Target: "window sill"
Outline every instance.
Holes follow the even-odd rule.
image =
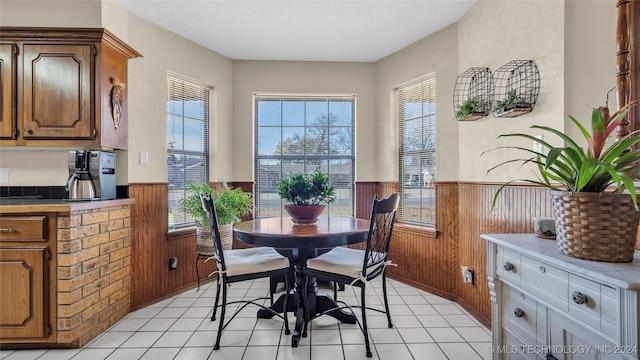
[[[196,231],[196,227],[186,227],[188,228],[183,228],[170,231],[169,230],[166,234],[166,239],[169,240],[175,240],[188,237],[192,237],[195,236]]]
[[[394,225],[394,231],[420,236],[432,239],[436,239],[440,233],[434,228],[428,227],[396,222]]]

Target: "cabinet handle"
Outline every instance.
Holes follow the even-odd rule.
[[[521,318],[524,317],[525,313],[522,309],[518,308],[516,308],[514,312],[514,314],[517,318]]]
[[[538,268],[540,272],[545,273],[546,271],[545,267],[541,265],[538,267]]]
[[[507,271],[512,271],[514,268],[513,264],[509,263],[511,262],[506,262],[504,265],[504,269]]]
[[[13,233],[17,232],[15,228],[0,228],[0,232],[8,232]]]
[[[31,129],[27,128],[25,128],[24,131],[26,134],[32,134],[33,132]]]
[[[585,304],[587,301],[587,296],[578,291],[574,291],[572,294],[572,298],[575,303],[578,304]]]

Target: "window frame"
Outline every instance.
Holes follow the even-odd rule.
[[[175,73],[168,72],[166,80],[167,84],[166,111],[167,147],[167,193],[168,227],[169,232],[195,227],[195,219],[181,210],[179,203],[180,199],[187,196],[186,186],[189,181],[204,182],[209,183],[210,155],[210,133],[212,117],[213,87]],[[199,157],[204,159],[203,169],[197,172],[203,176],[197,179],[189,177],[189,165],[183,160],[180,167],[175,166],[179,161],[171,163],[172,155],[174,160],[178,158]],[[201,122],[202,128],[201,136],[198,138],[199,142],[185,142],[186,125],[186,119],[193,123]],[[179,123],[182,132],[176,136],[183,139],[182,149],[171,147],[173,135],[171,128],[172,122],[175,117],[182,119]],[[185,102],[192,99],[205,102],[202,106],[201,117],[185,109]],[[182,113],[171,113],[174,106],[170,102],[173,97],[181,97]],[[185,186],[172,187],[172,178],[176,177],[174,169],[182,169],[182,176],[178,176],[180,184]],[[170,84],[172,80],[182,87],[182,93],[172,93],[172,88]],[[187,146],[201,147],[201,150],[188,150]]]
[[[398,221],[402,223],[436,229],[436,197],[434,181],[437,174],[437,84],[435,71],[397,86],[392,89],[394,108],[398,129],[398,190],[400,194],[400,202],[398,210]],[[409,92],[416,86],[421,86],[421,93],[420,97],[421,107],[420,115],[404,119],[404,113],[403,104],[407,102],[402,99],[402,91]],[[407,145],[405,139],[405,130],[408,121],[415,121],[422,118],[420,137],[421,141],[419,149],[407,150]],[[418,218],[408,216],[409,211],[408,200],[414,193],[419,195]],[[414,167],[418,166],[420,171],[416,174],[410,175],[411,179],[406,178],[406,162],[409,157],[418,158],[418,164],[409,166]],[[425,148],[425,144],[430,142],[434,144]],[[429,103],[426,112],[424,103]],[[407,184],[413,179],[415,183]],[[425,90],[429,95],[425,96]]]
[[[275,193],[276,197],[279,180],[291,174],[284,169],[292,164],[286,165],[281,160],[302,162],[302,172],[309,174],[313,172],[318,165],[312,162],[322,163],[321,170],[329,176],[331,182],[336,189],[336,193],[349,194],[344,197],[339,196],[334,204],[329,204],[323,214],[346,216],[354,216],[355,212],[355,131],[357,98],[355,94],[307,94],[285,93],[253,93],[254,127],[254,154],[255,209],[254,213],[256,218],[275,216],[287,216],[283,209],[284,201],[278,197],[280,203],[277,209],[273,207],[261,208],[261,196],[263,188],[265,193]],[[329,154],[333,148],[328,145],[327,154],[307,154],[305,147],[302,154],[287,155],[261,154],[260,132],[259,105],[260,101],[303,102],[305,111],[303,125],[294,126],[304,129],[305,135],[310,128],[319,128],[312,123],[318,119],[307,119],[306,108],[308,102],[326,101],[327,107],[327,133],[336,128],[349,128],[349,141],[350,153]],[[331,102],[349,102],[351,107],[349,126],[344,125],[332,127],[330,123],[330,107]],[[280,161],[279,170],[270,177],[262,175],[258,170],[264,167],[262,162],[270,160]],[[281,124],[268,126],[263,124],[263,128],[271,127],[275,129],[280,129],[280,140],[284,137],[284,129],[295,127],[291,125],[284,125],[286,115],[281,106],[279,114]],[[346,165],[349,169],[348,179],[344,181],[341,176],[336,182],[336,175],[330,169],[341,168]],[[348,214],[338,213],[344,206],[339,208],[338,203],[343,203],[347,200]],[[270,210],[274,213],[264,214],[262,210]],[[337,164],[346,161],[348,165]],[[266,182],[270,185],[265,186],[261,183]]]

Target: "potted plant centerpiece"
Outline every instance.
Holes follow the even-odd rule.
[[[517,146],[505,146],[494,149],[511,149],[527,153],[529,157],[517,157],[494,166],[490,171],[508,163],[536,164],[538,174],[536,179],[518,179],[507,182],[498,189],[493,197],[492,208],[496,205],[499,194],[508,185],[515,181],[522,181],[546,187],[551,189],[553,211],[556,225],[556,238],[560,252],[569,256],[590,260],[614,262],[633,262],[636,237],[640,218],[634,181],[640,174],[640,150],[633,147],[640,142],[640,129],[608,145],[604,143],[625,116],[633,101],[610,116],[607,106],[592,110],[591,133],[574,117],[568,116],[578,128],[586,141],[587,147],[583,148],[576,141],[560,131],[549,127],[534,125],[530,128],[546,131],[560,138],[565,144],[561,147],[556,147],[532,135],[520,133],[504,134],[499,137],[520,137],[535,141],[548,151],[539,151]]]
[[[279,184],[279,196],[287,202],[283,207],[292,218],[292,222],[296,224],[315,224],[319,215],[321,214],[325,207],[324,203],[329,204],[334,202],[336,197],[334,187],[330,184],[328,176],[321,172],[319,166],[312,175],[298,173],[293,175],[287,179],[282,179]]]
[[[230,188],[225,182],[220,190],[216,191],[206,183],[189,182],[187,185],[188,196],[180,200],[180,205],[183,211],[191,215],[194,219],[196,224],[197,238],[197,248],[199,254],[214,254],[214,245],[210,229],[210,225],[200,199],[200,193],[210,194],[213,200],[219,224],[219,229],[224,250],[232,248],[232,225],[240,220],[240,216],[251,213],[253,206],[253,198],[251,193],[242,191],[240,188]]]

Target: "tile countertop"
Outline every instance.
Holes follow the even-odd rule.
[[[636,250],[634,256],[633,262],[625,263],[613,263],[594,261],[579,259],[567,256],[560,253],[557,246],[556,241],[543,239],[537,237],[533,234],[482,234],[480,238],[517,251],[525,255],[537,258],[542,261],[571,272],[578,273],[585,277],[623,288],[635,290],[640,290],[640,251]]]
[[[100,201],[71,201],[64,199],[44,199],[22,198],[0,198],[0,214],[7,213],[51,212],[67,212],[92,209],[96,209],[105,207],[116,206],[129,205],[134,203],[134,199],[129,198],[125,199],[119,199]]]

